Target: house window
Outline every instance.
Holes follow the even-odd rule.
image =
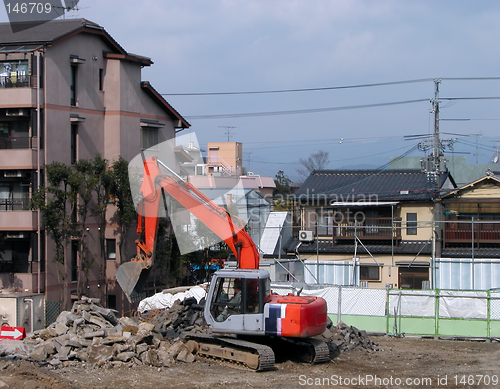
[[[363,281],[379,281],[380,279],[380,267],[375,265],[360,265],[360,280]]]
[[[77,66],[74,65],[69,68],[71,68],[70,83],[70,103],[72,106],[76,106],[77,101],[76,97],[77,93]]]
[[[115,260],[116,258],[116,240],[114,239],[106,239],[107,261],[108,260]]]
[[[73,164],[77,161],[78,157],[78,125],[76,124],[71,124],[71,164]]]
[[[159,143],[158,139],[159,135],[159,130],[156,128],[141,128],[141,149],[144,150],[148,149],[153,147]]]
[[[406,232],[407,230],[407,235],[417,235],[417,213],[408,213],[406,214],[407,222],[407,227]]]
[[[398,280],[400,289],[415,289],[419,290],[423,289],[423,282],[429,280],[429,267],[409,267],[399,267],[399,278]]]

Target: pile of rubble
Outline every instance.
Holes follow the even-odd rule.
[[[379,350],[378,344],[373,342],[367,335],[366,331],[357,329],[356,327],[347,325],[345,323],[341,322],[334,326],[329,320],[326,331],[320,337],[328,344],[331,355],[338,355],[343,352],[347,352],[359,347],[369,352]]]
[[[80,301],[75,302],[71,311],[65,311],[60,314],[55,322],[45,329],[36,331],[23,342],[22,346],[16,345],[14,349],[6,350],[7,343],[0,345],[0,355],[9,355],[59,367],[82,363],[91,366],[102,367],[145,365],[159,367],[163,366],[168,367],[179,361],[194,362],[198,344],[192,340],[185,342],[184,335],[196,333],[207,334],[211,332],[204,319],[203,312],[205,299],[198,300],[193,297],[175,301],[169,309],[155,309],[139,313],[138,318],[123,317],[117,318],[113,310],[102,307],[97,299],[83,297]],[[329,320],[326,331],[318,337],[328,344],[332,358],[358,347],[370,351],[378,351],[378,345],[370,340],[365,331],[361,331],[354,327],[341,323],[336,326]]]
[[[193,296],[182,301],[176,300],[170,309],[151,311],[139,315],[140,318],[154,325],[154,331],[170,339],[174,339],[180,336],[185,332],[198,333],[202,332],[206,333],[210,331],[205,321],[203,313],[205,300],[198,302]]]
[[[172,365],[177,361],[194,362],[197,344],[193,341],[189,342],[165,340],[162,335],[154,331],[155,324],[147,322],[141,322],[133,318],[126,317],[116,318],[115,311],[101,307],[98,299],[84,298],[80,301],[75,302],[71,311],[65,311],[60,314],[55,322],[45,329],[36,331],[24,342],[25,346],[18,357],[43,363],[47,363],[53,366],[66,366],[75,363],[87,363],[93,366],[147,365],[159,367]]]

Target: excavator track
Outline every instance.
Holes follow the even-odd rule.
[[[278,343],[274,343],[273,346],[286,353],[289,355],[293,355],[300,360],[306,363],[317,364],[331,361],[329,347],[325,342],[319,339],[313,338],[279,338]]]
[[[213,358],[231,362],[238,365],[242,365],[250,369],[257,371],[261,371],[270,370],[274,368],[275,359],[273,350],[268,346],[239,339],[235,338],[204,335],[189,335],[187,339],[195,340],[199,346],[197,354],[201,356]]]

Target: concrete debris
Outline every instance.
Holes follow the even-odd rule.
[[[57,368],[80,363],[93,366],[110,368],[120,366],[148,365],[154,367],[170,367],[178,363],[193,363],[198,349],[197,342],[185,339],[186,334],[207,334],[212,333],[203,317],[204,299],[199,300],[192,296],[181,301],[177,299],[169,309],[156,309],[139,313],[137,318],[125,317],[118,318],[113,310],[102,307],[98,300],[85,297],[74,303],[71,311],[61,312],[56,321],[47,328],[34,332],[23,341],[0,341],[0,357],[25,359]],[[354,327],[341,323],[336,326],[329,320],[327,330],[318,337],[328,344],[332,358],[358,347],[371,352],[378,350],[378,345],[370,340],[365,331],[361,331]]]
[[[353,326],[350,326],[340,321],[335,327],[329,319],[326,330],[319,338],[323,340],[329,346],[330,352],[330,356],[333,357],[337,356],[341,353],[350,351],[356,348],[360,348],[369,352],[378,351],[378,344],[371,341],[364,330],[360,330]]]
[[[181,340],[166,339],[159,333],[155,331],[156,323],[149,322],[127,317],[117,318],[114,311],[101,306],[98,299],[93,299],[85,297],[73,304],[72,310],[61,312],[55,322],[46,328],[32,333],[29,337],[22,341],[0,342],[0,356],[7,356],[18,359],[24,359],[52,366],[56,368],[67,366],[68,363],[83,363],[98,367],[145,365],[156,367],[169,367],[180,361],[189,363],[195,360],[192,347],[188,349]]]

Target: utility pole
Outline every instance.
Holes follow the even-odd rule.
[[[230,131],[232,130],[230,129],[234,129],[238,127],[232,126],[219,126],[219,128],[225,128],[226,130],[227,139],[228,143],[230,141],[230,137],[232,136]]]
[[[433,157],[434,169],[433,173],[436,180],[436,185],[439,186],[438,179],[440,171],[440,149],[439,126],[439,86],[442,80],[438,79],[434,79],[435,89],[435,96],[432,102],[433,103],[434,123],[434,132],[433,153]]]
[[[434,79],[435,89],[435,95],[433,100],[434,126],[433,153],[432,160],[433,164],[431,176],[434,180],[434,185],[436,190],[436,194],[438,193],[440,186],[440,150],[441,148],[439,134],[439,86],[442,80],[438,79]],[[434,202],[434,229],[436,236],[434,256],[439,258],[441,257],[442,245],[442,227],[443,214],[441,204],[440,202]],[[432,259],[435,265],[435,258]]]

